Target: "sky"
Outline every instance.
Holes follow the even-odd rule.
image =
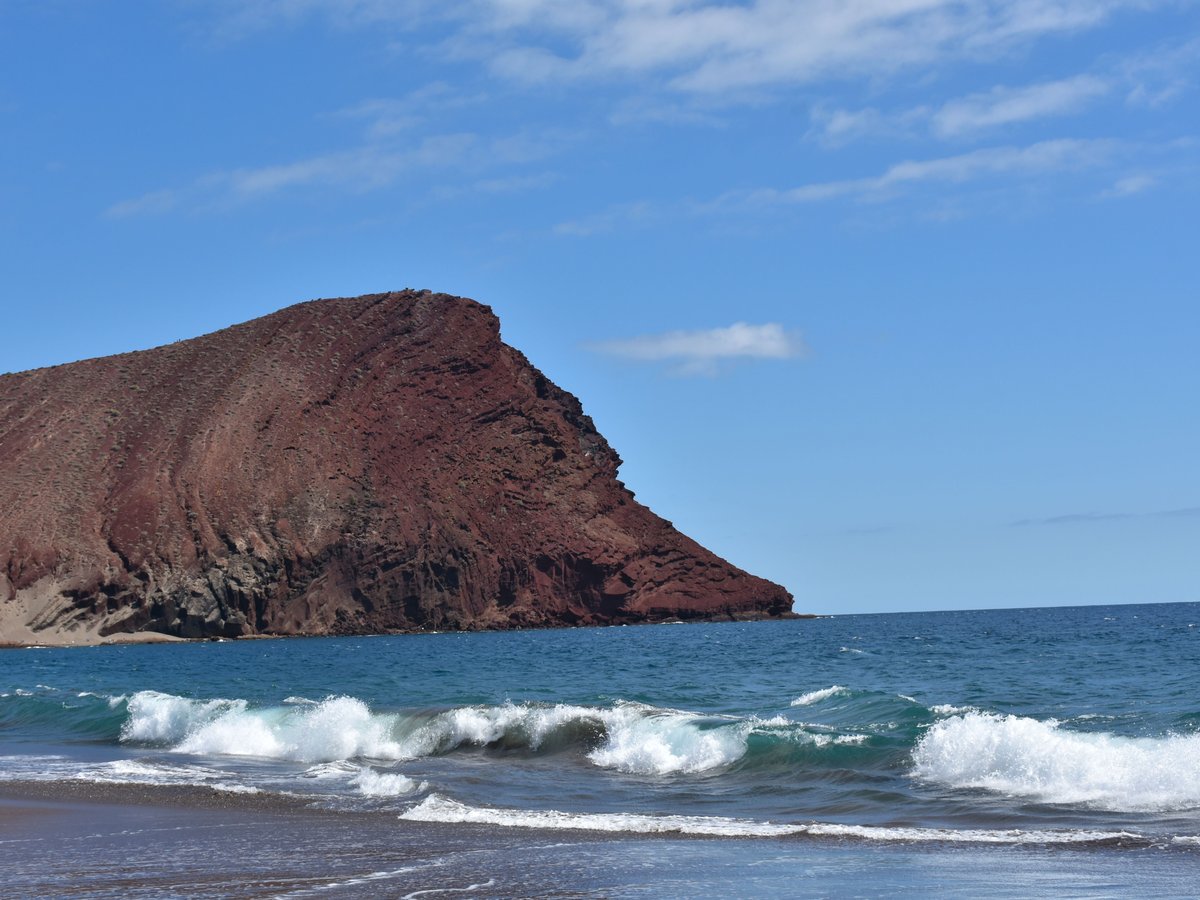
[[[154,346],[212,331],[305,300],[415,287],[469,296],[494,307],[505,339],[580,400],[624,460],[621,477],[640,500],[725,558],[794,592],[798,612],[844,613],[1200,600],[1200,3],[1180,0],[227,0],[0,0],[0,373]]]

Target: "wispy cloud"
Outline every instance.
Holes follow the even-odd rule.
[[[110,218],[117,219],[163,214],[175,208],[179,201],[178,191],[168,190],[158,190],[143,195],[116,203],[111,206],[105,211],[105,215]]]
[[[997,87],[985,93],[975,94],[946,103],[932,117],[933,131],[941,136],[957,136],[982,130],[1077,111],[1093,100],[1110,92],[1112,85],[1109,81],[1090,75],[1080,75],[1072,78],[1030,85],[1018,88]]]
[[[180,188],[157,190],[140,197],[115,203],[104,212],[110,218],[160,215],[176,209],[210,209],[232,206],[298,188],[335,188],[358,193],[386,188],[417,172],[461,165],[480,141],[475,134],[430,135],[409,148],[373,144],[266,166],[241,168],[207,174]]]
[[[367,124],[366,138],[385,140],[397,135],[408,133],[422,126],[431,116],[487,102],[487,95],[480,93],[465,93],[442,81],[435,81],[415,89],[400,97],[378,97],[368,99],[338,111],[334,115],[339,118],[365,120]]]
[[[905,202],[924,205],[911,211],[916,218],[934,221],[954,221],[974,214],[984,207],[992,211],[1010,209],[1040,197],[1061,196],[1068,178],[1077,182],[1077,198],[1089,200],[1130,197],[1164,184],[1194,185],[1199,167],[1195,161],[1198,139],[1184,138],[1153,144],[1097,138],[1048,140],[1022,146],[995,146],[947,156],[906,160],[890,165],[877,175],[813,182],[792,187],[768,187],[730,191],[709,200],[669,202],[638,201],[616,204],[592,215],[562,222],[553,228],[557,234],[583,238],[680,217],[754,217],[766,210],[840,202],[875,206]],[[909,221],[907,213],[894,221]]]
[[[429,136],[423,139],[414,147],[400,149],[388,147],[369,146],[317,156],[282,164],[235,170],[210,179],[208,183],[223,183],[234,196],[245,198],[264,195],[290,187],[312,185],[338,185],[361,191],[390,185],[403,175],[417,169],[453,165],[461,161],[478,139],[473,133]]]
[[[1144,172],[1140,172],[1116,180],[1111,187],[1102,192],[1101,196],[1107,199],[1130,197],[1155,187],[1159,182],[1159,177]]]
[[[432,193],[436,198],[448,200],[471,195],[500,195],[539,190],[551,186],[559,180],[560,176],[552,171],[533,174],[481,179],[471,182],[436,188]]]
[[[521,171],[522,167],[554,155],[576,138],[573,133],[558,128],[483,135],[472,131],[438,132],[427,121],[437,113],[481,101],[481,95],[462,94],[439,81],[397,98],[373,98],[318,118],[329,121],[362,123],[357,143],[343,149],[265,165],[240,167],[211,172],[180,186],[157,190],[112,204],[104,213],[112,219],[157,215],[180,209],[219,209],[298,189],[335,189],[348,193],[363,193],[390,188],[417,174],[450,173],[452,184],[432,187],[432,193],[444,199],[470,193],[510,193],[542,187],[555,177],[550,173]]]
[[[340,28],[386,25],[401,31],[437,20],[446,31],[446,49],[485,61],[496,73],[518,81],[541,82],[588,78],[654,77],[664,88],[700,94],[809,83],[824,78],[852,77],[964,59],[971,60],[1023,47],[1044,36],[1094,29],[1123,11],[1166,6],[1171,0],[864,0],[848,4],[842,0],[755,0],[734,4],[709,0],[471,0],[449,4],[426,0],[209,0],[230,35],[321,16]]]
[[[633,226],[643,226],[661,217],[661,210],[647,201],[634,201],[626,203],[615,204],[597,213],[558,223],[552,229],[555,234],[572,237],[589,237],[613,232],[619,228]]]
[[[1200,37],[1192,37],[1182,41],[1168,42],[1119,62],[1118,71],[1129,87],[1127,98],[1132,105],[1154,108],[1164,106],[1183,94],[1196,88],[1200,80]]]
[[[1101,57],[1086,71],[1056,79],[1021,85],[998,84],[985,91],[906,108],[890,109],[877,105],[855,109],[841,108],[824,101],[816,103],[810,111],[812,126],[808,135],[835,147],[863,138],[930,137],[960,140],[1031,122],[1083,113],[1103,100],[1122,98],[1131,105],[1159,109],[1200,84],[1200,38],[1165,41],[1149,48],[1119,57]]]
[[[875,106],[854,110],[831,107],[825,104],[817,104],[810,112],[813,125],[808,136],[818,138],[825,144],[836,147],[868,137],[912,137],[927,129],[932,110],[926,105],[896,112],[885,112]]]
[[[799,332],[787,330],[777,322],[757,325],[739,322],[729,326],[705,330],[679,331],[601,342],[589,346],[594,351],[640,362],[669,362],[675,364],[673,372],[683,375],[718,374],[721,364],[748,359],[788,359],[803,355],[807,350]]]
[[[1187,518],[1200,517],[1200,507],[1184,507],[1175,509],[1155,511],[1146,513],[1114,512],[1104,513],[1096,512],[1067,514],[1041,518],[1028,518],[1009,523],[1014,527],[1081,524],[1111,521],[1140,519]]]
[[[1063,79],[1020,86],[998,85],[987,91],[948,100],[940,105],[925,105],[887,112],[874,106],[852,110],[817,105],[811,113],[813,128],[811,133],[827,144],[836,146],[867,137],[918,137],[929,135],[944,139],[960,139],[1035,120],[1081,112],[1091,103],[1114,92],[1116,81],[1088,74],[1082,74]]]
[[[757,205],[811,203],[842,197],[880,199],[915,185],[934,182],[962,184],[982,179],[1004,176],[1034,176],[1069,169],[1073,171],[1096,165],[1112,156],[1120,146],[1117,142],[1098,139],[1087,140],[1062,139],[1041,142],[1022,147],[1008,146],[985,148],[961,154],[923,160],[910,160],[894,164],[877,176],[806,184],[790,189],[768,189],[727,195],[718,201],[719,206],[734,203]]]

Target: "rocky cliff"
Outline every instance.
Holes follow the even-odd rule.
[[[635,501],[616,476],[620,461],[573,396],[557,387],[499,337],[499,323],[487,306],[452,296],[409,291],[305,303],[210,335],[159,348],[0,377],[0,631],[10,640],[99,640],[108,635],[148,631],[184,637],[382,632],[417,629],[476,629],[650,621],[672,618],[779,616],[790,612],[790,594],[717,558]]]

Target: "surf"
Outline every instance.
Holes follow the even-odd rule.
[[[966,712],[934,723],[913,749],[915,777],[955,789],[979,789],[1040,803],[1076,806],[1122,812],[1162,812],[1200,809],[1200,734],[1171,734],[1155,737],[1123,736],[1105,732],[1072,731],[1056,721],[986,712]]]

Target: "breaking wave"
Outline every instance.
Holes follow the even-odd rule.
[[[1157,737],[1132,737],[1065,730],[1057,722],[980,712],[969,712],[934,723],[913,750],[915,776],[954,788],[979,788],[1044,803],[1079,805],[1114,811],[1168,811],[1200,808],[1200,734]]]
[[[851,747],[868,740],[864,734],[843,734],[825,726],[810,726],[778,716],[773,718],[709,716],[626,701],[602,708],[573,705],[510,704],[403,713],[372,711],[363,701],[350,697],[331,697],[318,702],[297,703],[294,697],[281,706],[253,708],[245,700],[199,700],[145,690],[125,700],[127,716],[119,732],[123,742],[161,747],[187,754],[261,757],[313,764],[355,759],[396,761],[447,754],[463,748],[516,749],[534,753],[579,752],[593,765],[630,774],[663,775],[703,773],[746,764],[747,756],[774,757],[797,753],[799,748]]]
[[[128,699],[128,718],[121,730],[121,741],[165,745],[178,752],[201,755],[253,756],[307,762],[319,762],[360,757],[386,759],[405,758],[401,745],[389,737],[396,717],[372,713],[362,701],[348,697],[332,697],[312,706],[292,706],[251,709],[245,700],[195,700],[147,690]]]

